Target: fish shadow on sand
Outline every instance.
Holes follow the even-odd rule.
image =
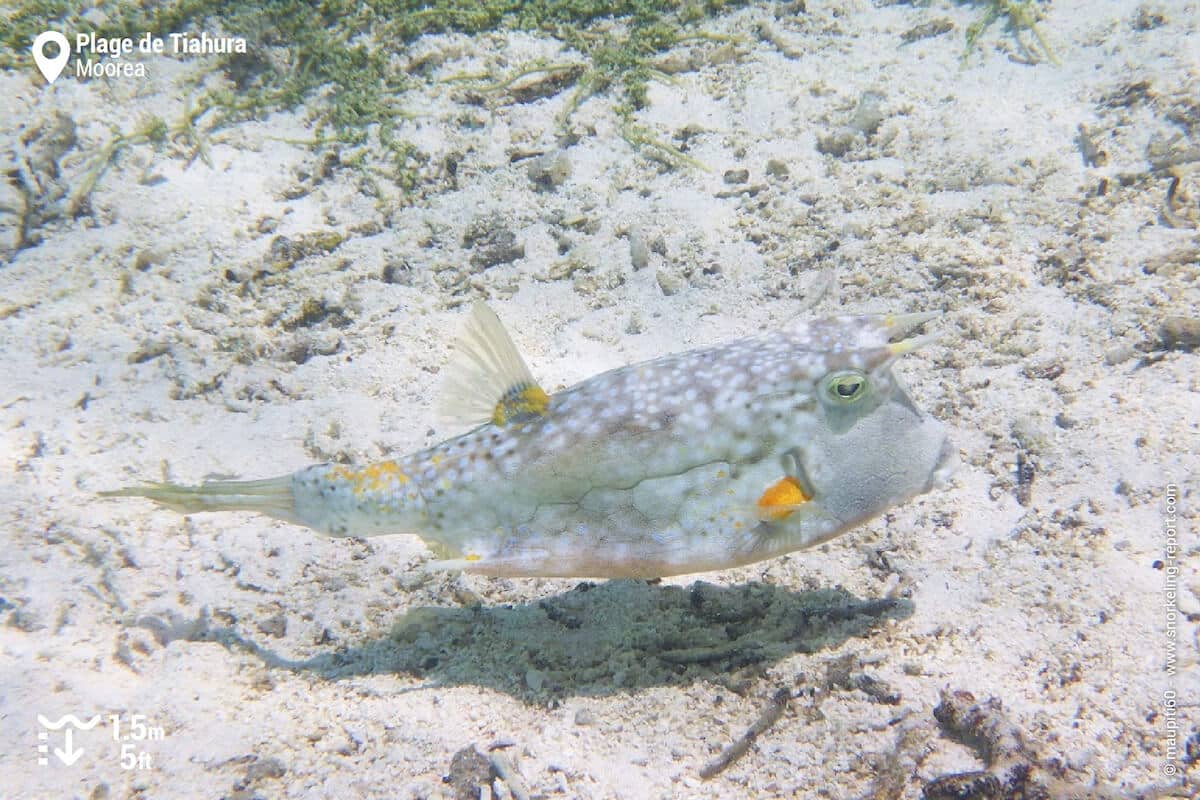
[[[902,599],[859,599],[839,587],[798,593],[759,581],[728,587],[699,582],[683,587],[615,579],[601,584],[582,583],[572,590],[531,603],[490,607],[419,607],[400,617],[389,635],[301,660],[286,659],[228,629],[209,629],[206,637],[255,654],[270,666],[316,674],[329,679],[388,673],[410,675],[424,681],[423,687],[473,685],[499,690],[529,703],[546,704],[570,696],[600,696],[657,686],[683,685],[704,680],[727,684],[747,680],[788,655],[834,647],[851,637],[864,636],[890,619],[906,619],[914,610],[910,601]]]

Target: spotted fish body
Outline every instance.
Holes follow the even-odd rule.
[[[738,566],[819,544],[908,498],[944,483],[955,457],[941,424],[917,410],[891,372],[893,362],[928,339],[902,338],[933,315],[838,317],[793,325],[783,330],[612,370],[549,396],[538,386],[493,312],[480,304],[473,312],[447,383],[453,414],[480,423],[469,432],[407,457],[359,468],[324,464],[266,481],[208,483],[195,488],[161,484],[112,493],[145,496],[181,511],[252,509],[338,537],[416,532],[442,559],[435,566],[505,576],[654,577]]]

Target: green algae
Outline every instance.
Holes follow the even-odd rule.
[[[969,25],[966,31],[966,43],[962,58],[964,62],[977,46],[979,39],[994,23],[1001,21],[1022,50],[1024,57],[1031,63],[1049,62],[1058,65],[1060,61],[1037,24],[1043,18],[1041,4],[1038,0],[985,0],[973,4],[983,6],[983,14]]]
[[[214,126],[296,107],[323,89],[329,99],[319,112],[318,125],[342,142],[362,143],[371,124],[393,124],[402,114],[399,99],[412,80],[389,56],[423,36],[436,33],[476,34],[502,30],[530,31],[553,38],[583,54],[588,64],[576,79],[575,104],[592,93],[616,91],[621,113],[644,106],[648,82],[655,76],[647,61],[694,34],[695,25],[747,2],[743,0],[619,0],[610,3],[599,0],[430,0],[382,0],[369,6],[348,0],[324,0],[316,3],[282,0],[253,4],[231,0],[174,0],[146,6],[115,2],[84,3],[79,0],[21,0],[4,13],[7,24],[0,33],[0,67],[12,68],[29,64],[29,44],[41,30],[92,31],[103,37],[138,37],[147,32],[162,36],[172,32],[218,31],[247,38],[250,53],[217,56],[214,64],[228,76],[233,88],[207,91],[197,101],[198,114],[215,110]]]

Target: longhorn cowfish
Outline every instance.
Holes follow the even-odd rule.
[[[658,577],[745,565],[826,542],[900,502],[944,485],[957,459],[943,425],[917,408],[893,373],[893,364],[934,337],[909,335],[938,314],[843,316],[793,323],[780,330],[618,368],[549,395],[538,383],[493,310],[479,303],[473,308],[448,369],[442,397],[451,416],[473,426],[468,432],[408,456],[359,467],[325,463],[266,480],[209,482],[194,486],[159,483],[107,492],[106,496],[143,497],[180,512],[250,510],[337,537],[417,534],[439,559],[429,566],[499,576]]]

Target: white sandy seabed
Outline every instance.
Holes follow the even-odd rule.
[[[636,124],[707,167],[666,167],[624,139],[609,96],[590,98],[572,114],[567,141],[556,122],[570,91],[526,102],[441,80],[459,73],[510,74],[537,59],[579,60],[552,41],[521,34],[429,37],[398,56],[416,78],[397,135],[415,144],[418,187],[406,204],[378,160],[360,167],[334,146],[314,153],[306,109],[213,131],[206,161],[191,159],[188,139],[124,148],[75,218],[42,215],[19,250],[14,214],[1,215],[5,261],[0,264],[0,794],[6,797],[918,797],[931,779],[988,768],[999,785],[1025,764],[1060,797],[1194,796],[1198,786],[1197,535],[1200,306],[1200,4],[1055,1],[1040,24],[1060,63],[1030,63],[1014,35],[995,25],[962,62],[964,31],[980,10],[939,0],[927,6],[853,1],[751,6],[701,26],[734,42],[697,41],[670,54]],[[99,501],[95,492],[148,479],[278,475],[320,460],[364,461],[412,451],[453,434],[435,416],[439,371],[471,298],[489,297],[547,387],[563,387],[606,368],[779,326],[815,302],[815,313],[942,309],[942,341],[902,366],[916,402],[951,425],[963,462],[955,482],[816,550],[724,572],[648,584],[421,576],[424,548],[411,536],[335,541],[247,514],[180,517],[137,500]],[[101,147],[151,114],[178,121],[205,61],[148,56],[148,78],[44,82],[29,69],[0,76],[0,151],[63,204]],[[945,691],[986,700],[1009,742],[986,753],[933,718]],[[732,765],[707,780],[700,773],[784,692],[783,711]],[[73,737],[78,761],[61,764],[64,735],[38,723],[70,713],[102,723]],[[902,600],[858,624],[827,610],[848,598]],[[20,206],[15,176],[0,202]]]

